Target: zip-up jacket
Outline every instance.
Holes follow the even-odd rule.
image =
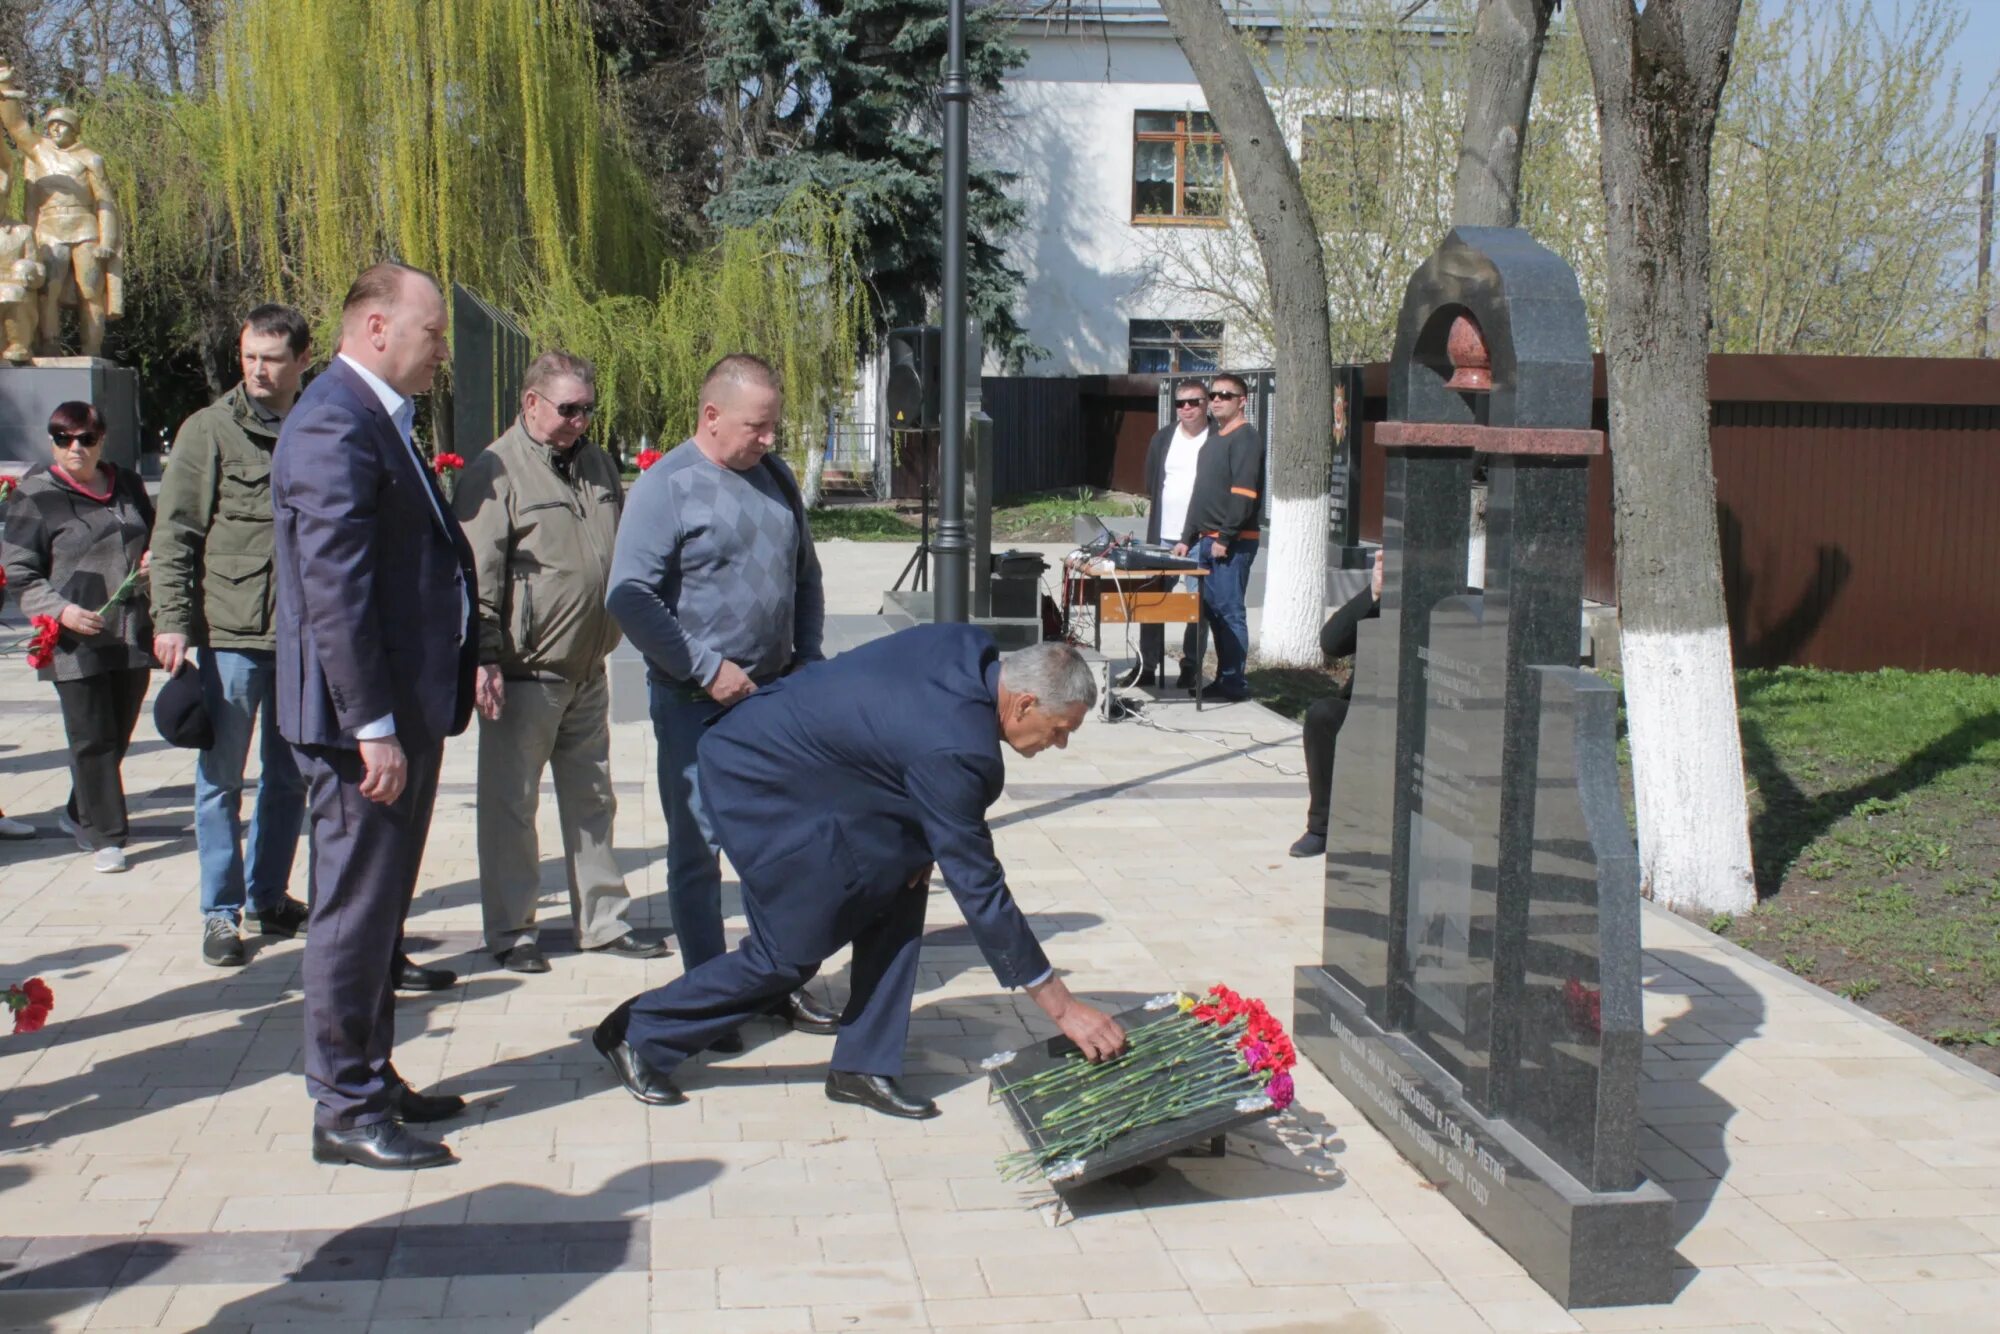
[[[1258,517],[1265,481],[1265,447],[1260,431],[1245,418],[1238,418],[1234,429],[1213,433],[1199,456],[1193,492],[1180,540],[1191,546],[1201,537],[1220,537],[1225,543],[1259,538]]]
[[[260,420],[240,383],[212,404],[191,415],[180,428],[161,484],[150,574],[154,621],[158,632],[184,634],[195,647],[271,651],[275,646],[274,536],[270,495],[271,468],[278,427]]]
[[[623,504],[623,489],[616,467],[602,449],[587,440],[576,444],[564,469],[558,469],[551,448],[534,440],[519,420],[466,467],[455,488],[452,504],[476,559],[480,664],[499,666],[506,677],[551,675],[580,682],[596,671],[620,640],[618,625],[605,608],[615,536]]]

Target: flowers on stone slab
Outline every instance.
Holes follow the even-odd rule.
[[[2,997],[14,1016],[14,1033],[34,1033],[43,1027],[53,1007],[53,991],[41,978],[36,977],[8,988]]]
[[[1145,1008],[1172,1012],[1128,1030],[1126,1052],[1095,1066],[1079,1055],[1005,1086],[1037,1128],[1038,1147],[1002,1156],[1002,1175],[1011,1179],[1043,1178],[1053,1182],[1081,1174],[1083,1161],[1123,1135],[1223,1106],[1245,1113],[1285,1109],[1296,1095],[1290,1073],[1298,1058],[1292,1039],[1264,1004],[1219,984],[1199,998],[1180,994],[1156,999]]]
[[[637,469],[642,472],[647,470],[664,457],[663,452],[657,449],[647,448],[640,451],[636,457],[635,461]]]
[[[37,614],[30,617],[32,633],[27,649],[27,664],[32,669],[39,670],[48,666],[53,662],[54,653],[61,634],[61,627],[56,618],[43,614]]]
[[[1602,1029],[1601,1009],[1602,999],[1601,989],[1587,986],[1577,977],[1572,976],[1566,982],[1562,992],[1562,999],[1568,1021],[1572,1028],[1593,1038],[1601,1037]]]

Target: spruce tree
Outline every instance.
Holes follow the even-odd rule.
[[[876,322],[863,338],[870,345],[883,328],[925,322],[942,282],[942,116],[937,91],[943,77],[947,28],[947,0],[719,0],[708,12],[707,81],[723,123],[719,191],[705,211],[718,226],[744,225],[769,215],[799,187],[811,184],[843,202],[856,222],[857,262],[873,293]],[[1023,278],[1004,258],[1004,241],[1020,224],[1023,210],[1005,194],[1011,175],[978,165],[969,170],[967,283],[969,311],[984,329],[985,346],[1014,369],[1038,354],[1013,314]],[[982,5],[967,15],[966,65],[976,98],[996,94],[1005,74],[1025,62],[1026,52],[1005,40],[1005,17]]]

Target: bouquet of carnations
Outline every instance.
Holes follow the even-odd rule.
[[[1112,1060],[1093,1065],[1079,1054],[1007,1085],[1007,1090],[1037,1128],[1040,1146],[1003,1156],[999,1164],[1004,1178],[1043,1177],[1053,1182],[1082,1173],[1084,1160],[1123,1135],[1222,1107],[1244,1115],[1285,1109],[1295,1096],[1291,1074],[1297,1058],[1291,1038],[1263,1004],[1219,984],[1201,998],[1171,992],[1146,1004],[1149,1010],[1173,1010],[1166,1018],[1128,1028],[1126,1051]],[[1014,1053],[999,1053],[984,1063],[989,1070],[1005,1064]]]
[[[0,997],[14,1014],[14,1032],[19,1034],[36,1032],[43,1027],[53,1006],[53,991],[41,978],[37,977],[10,987]]]
[[[642,472],[647,470],[664,457],[663,452],[656,449],[647,448],[641,450],[636,457],[635,462],[636,468]]]

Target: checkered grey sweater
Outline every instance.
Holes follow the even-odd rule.
[[[628,638],[644,653],[653,679],[706,685],[727,658],[761,684],[776,678],[793,662],[820,659],[824,614],[821,573],[807,523],[796,502],[796,484],[775,455],[743,473],[712,463],[689,439],[643,473],[630,490],[616,540],[607,604]]]

